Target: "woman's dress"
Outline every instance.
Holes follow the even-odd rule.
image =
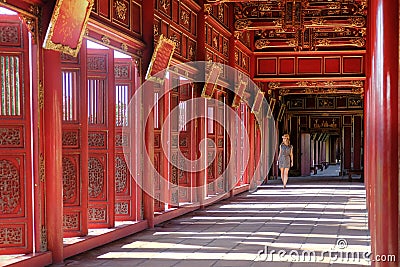
[[[294,146],[290,145],[288,146],[282,143],[280,146],[280,156],[278,160],[279,162],[279,168],[290,168],[291,163],[290,160],[290,154],[293,147]]]

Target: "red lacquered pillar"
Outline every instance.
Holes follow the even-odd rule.
[[[206,61],[206,52],[205,45],[206,41],[205,30],[205,23],[206,15],[204,11],[204,0],[199,0],[199,5],[202,7],[198,14],[197,27],[197,45],[198,45],[197,49],[196,60],[199,61]],[[202,151],[200,151],[200,144],[201,140],[205,140],[207,138],[206,129],[206,120],[203,118],[197,118],[196,141],[197,149],[198,156],[203,153],[204,160],[201,161],[201,167],[204,168],[206,164],[207,155],[206,148]],[[204,207],[206,180],[206,168],[203,170],[197,171],[195,175],[196,179],[197,195],[197,201],[200,206],[200,209]],[[200,115],[206,116],[205,100],[203,101],[198,101],[195,106],[197,114],[202,114]],[[195,87],[196,89],[195,96],[200,98],[203,84],[199,84]]]
[[[62,166],[62,94],[61,60],[59,52],[48,50],[44,50],[43,54],[44,68],[44,132],[45,160],[46,194],[46,221],[47,225],[48,249],[52,252],[53,258],[53,263],[59,263],[63,261],[63,191],[62,176],[63,178]]]
[[[147,149],[147,152],[143,150],[142,157],[150,157],[150,160],[144,160],[142,176],[143,182],[143,187],[147,190],[143,194],[144,219],[146,219],[150,228],[154,228],[154,175],[153,171],[154,161],[154,116],[152,110],[148,117],[149,118],[143,118],[145,125],[142,124],[145,128],[144,140],[139,140],[139,142],[144,142],[143,149]],[[154,17],[154,1],[143,1],[143,39],[146,44],[146,48],[143,54],[143,60],[142,77],[145,77],[146,71],[149,65],[152,56],[154,39],[153,31]],[[151,83],[147,83],[144,91],[143,100],[143,109],[145,113],[154,105],[154,89]]]
[[[237,163],[238,159],[236,155],[238,151],[235,144],[238,141],[233,139],[238,137],[234,135],[236,128],[235,122],[235,118],[231,116],[232,112],[227,112],[227,121],[226,121],[229,133],[232,133],[232,135],[227,135],[228,140],[224,141],[228,143],[228,149],[231,151],[227,154],[232,157],[232,162],[227,162],[230,166],[230,171],[227,175],[229,194],[231,198],[234,194],[234,190],[233,190],[236,185],[239,178],[237,175]],[[232,34],[229,38],[229,66],[235,69],[235,54],[236,44],[237,40],[235,38],[234,34],[233,34],[235,30],[234,25],[234,15],[233,4],[229,13],[229,20],[231,23],[230,27],[230,31]],[[228,92],[228,96],[232,96],[234,99],[233,92]],[[238,85],[234,84],[232,88],[234,88]],[[227,104],[232,104],[229,100]],[[231,107],[225,107],[228,109]],[[227,160],[229,161],[229,157]]]
[[[369,106],[366,115],[366,128],[365,133],[367,141],[366,145],[367,163],[367,179],[373,187],[369,200],[373,203],[370,210],[372,255],[396,255],[398,260],[398,176],[398,92],[399,37],[398,16],[398,1],[390,0],[370,0],[368,14],[369,24],[369,35],[368,60],[368,88],[366,88],[366,102]],[[374,266],[399,266],[394,262],[373,262]]]

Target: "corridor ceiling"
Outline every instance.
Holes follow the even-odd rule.
[[[362,57],[366,50],[367,18],[367,0],[272,0],[264,1],[232,0],[208,0],[207,3],[213,5],[229,4],[234,6],[234,36],[249,47],[260,57],[281,53],[281,57],[301,57],[301,55],[294,56],[293,52],[300,52],[305,55],[311,55],[316,52],[323,53],[324,63],[327,59],[344,55],[349,62],[353,56]],[[271,77],[259,78],[259,82],[266,83],[265,90],[279,90],[279,95],[298,94],[329,94],[362,95],[364,91],[365,72],[353,75],[349,75],[341,71],[335,75],[332,71],[326,75],[322,73],[316,76],[308,75],[293,76],[283,80]],[[340,69],[344,69],[344,62],[341,61]],[[360,61],[361,69],[364,62]]]
[[[311,0],[301,0],[239,1],[237,0],[235,4],[235,30],[240,32],[243,31],[254,31],[254,46],[256,50],[293,50],[297,51],[304,50],[311,50],[365,49],[366,39],[366,24],[367,0],[345,0],[333,1]]]

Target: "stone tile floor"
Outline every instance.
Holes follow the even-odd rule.
[[[347,182],[347,177],[300,177],[290,178],[287,189],[282,189],[280,180],[270,181],[252,194],[246,193],[169,221],[150,229],[89,251],[65,260],[63,266],[92,266],[101,267],[112,266],[121,267],[126,266],[175,267],[220,266],[239,267],[284,266],[298,267],[305,266],[369,266],[370,262],[363,256],[370,251],[370,241],[367,226],[367,216],[364,184],[355,182],[351,183]]]

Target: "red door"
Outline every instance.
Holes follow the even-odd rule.
[[[115,139],[115,199],[115,214],[116,220],[139,220],[137,197],[137,191],[138,187],[133,175],[137,174],[136,163],[136,144],[135,139],[130,137],[135,135],[136,128],[135,126],[137,121],[136,112],[132,112],[128,113],[128,105],[134,91],[135,83],[137,79],[137,68],[132,58],[114,58],[115,80],[116,84],[115,88],[116,96],[115,108],[116,112],[115,119],[116,126]],[[128,160],[131,167],[129,170],[126,160]],[[127,134],[128,131],[134,134]]]
[[[80,54],[77,58],[63,54],[61,55],[62,69],[62,100],[63,106],[62,137],[63,195],[63,228],[65,237],[78,236],[83,236],[87,235],[88,231],[87,209],[88,205],[88,180],[86,179],[88,171],[88,148],[88,131],[87,110],[86,106],[87,100],[86,77],[86,42],[83,42]]]
[[[27,29],[19,19],[17,15],[0,15],[0,26],[3,34],[0,40],[0,127],[0,254],[5,253],[9,254],[26,253],[32,252],[33,245],[32,232],[32,183],[33,179],[32,166],[32,153],[31,142],[32,138],[31,125],[31,101],[29,65],[29,40]],[[36,109],[33,115],[38,114]]]
[[[89,149],[88,164],[88,193],[89,201],[88,212],[89,228],[97,228],[114,227],[115,165],[115,144],[114,140],[115,132],[115,91],[113,50],[109,49],[88,49],[87,58],[87,81],[88,99],[87,103],[88,115],[88,145]]]

